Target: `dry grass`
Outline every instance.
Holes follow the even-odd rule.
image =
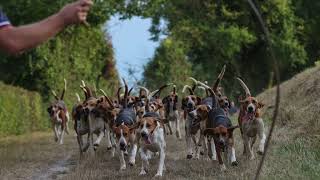
[[[319,123],[320,99],[320,69],[317,67],[306,71],[283,84],[281,94],[282,94],[280,114],[268,155],[262,173],[262,179],[320,179],[320,138],[319,131],[320,127]],[[54,143],[50,134],[46,133],[39,133],[29,136],[23,136],[12,138],[8,138],[0,140],[0,168],[1,179],[39,179],[39,177],[46,177],[42,179],[65,179],[69,180],[90,179],[133,179],[131,180],[151,179],[155,175],[158,162],[156,158],[151,161],[151,169],[148,176],[142,177],[137,176],[140,170],[140,159],[138,154],[137,159],[137,165],[133,167],[128,167],[126,171],[119,172],[119,162],[118,157],[111,158],[110,152],[106,150],[105,141],[102,145],[94,158],[87,157],[80,161],[75,137],[71,135],[67,136],[65,145],[59,146]],[[173,136],[167,136],[167,144],[166,169],[163,179],[252,179],[261,156],[256,155],[257,158],[253,161],[246,160],[242,155],[242,143],[239,130],[235,130],[235,136],[236,152],[239,163],[239,167],[228,167],[228,171],[224,173],[220,172],[217,162],[212,161],[208,162],[201,160],[186,160],[186,146],[184,140],[179,141]],[[267,125],[269,123],[268,119],[273,109],[274,89],[271,89],[258,96],[267,104],[264,118]],[[57,165],[69,167],[64,171],[50,172],[61,160],[64,162]]]

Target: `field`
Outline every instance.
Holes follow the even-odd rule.
[[[320,138],[319,129],[320,125],[319,121],[320,101],[320,69],[317,67],[308,70],[283,83],[281,95],[282,94],[280,114],[264,168],[263,169],[261,179],[320,179]],[[119,172],[119,161],[117,157],[112,158],[104,143],[99,149],[94,157],[86,157],[80,161],[76,139],[73,134],[66,136],[65,144],[61,146],[54,143],[51,132],[46,133],[36,133],[12,137],[0,138],[0,171],[1,179],[65,179],[69,180],[82,179],[150,179],[156,174],[157,161],[155,157],[151,162],[151,169],[148,176],[142,177],[138,176],[140,168],[140,159],[137,155],[137,162],[136,166],[132,167],[127,166],[127,170]],[[216,161],[193,160],[186,160],[185,142],[184,138],[180,141],[173,136],[167,136],[166,170],[162,179],[252,179],[259,161],[261,157],[257,155],[255,160],[251,161],[246,160],[242,155],[242,143],[239,130],[235,130],[235,135],[236,153],[239,164],[237,167],[227,167],[228,171],[224,173],[220,172],[218,165]],[[258,96],[266,103],[264,119],[267,125],[271,123],[269,121],[270,113],[273,108],[274,89],[271,89]]]

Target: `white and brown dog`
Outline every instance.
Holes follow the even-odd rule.
[[[164,106],[165,111],[165,115],[166,123],[168,124],[169,130],[173,131],[172,130],[173,124],[174,121],[175,125],[176,137],[179,139],[181,139],[180,123],[180,119],[178,109],[178,95],[176,92],[176,87],[177,86],[173,85],[173,90],[170,95],[169,95],[164,98],[163,98],[162,102]]]
[[[141,137],[140,146],[140,154],[142,161],[142,165],[140,173],[140,175],[145,175],[148,173],[149,159],[151,158],[151,154],[152,152],[161,154],[160,155],[159,163],[158,167],[157,172],[155,176],[161,176],[163,175],[163,171],[165,168],[165,163],[164,165],[165,158],[166,144],[164,136],[164,130],[163,125],[160,121],[160,120],[155,117],[143,117],[138,123],[139,128],[138,132],[139,132]]]
[[[128,90],[128,86],[125,80],[123,78],[123,81],[125,85],[125,91],[124,98],[122,102],[122,107],[123,107],[117,116],[113,126],[113,131],[116,136],[117,143],[116,148],[117,146],[117,152],[119,153],[120,163],[120,170],[122,170],[126,169],[126,163],[124,157],[125,153],[127,153],[127,150],[130,145],[131,148],[129,160],[129,165],[134,165],[135,163],[136,154],[138,147],[137,148],[136,130],[136,126],[134,126],[136,123],[136,114],[133,106],[128,106],[129,100],[128,102],[128,97],[129,93]]]
[[[63,144],[64,135],[65,131],[68,135],[69,134],[68,129],[69,114],[66,106],[63,100],[66,89],[67,83],[66,85],[66,81],[64,78],[64,88],[60,97],[58,97],[54,90],[52,93],[55,99],[55,102],[52,103],[47,110],[49,114],[51,120],[52,126],[54,133],[54,139],[55,141],[61,143],[59,144]]]
[[[240,82],[240,84],[245,91],[246,95],[246,98],[240,101],[241,104],[240,109],[238,120],[244,145],[244,155],[248,154],[248,158],[251,160],[255,158],[254,157],[253,146],[255,142],[257,137],[259,137],[259,139],[258,154],[262,155],[264,153],[264,149],[266,138],[263,119],[261,118],[261,114],[260,109],[265,105],[260,102],[254,97],[252,97],[249,89],[243,81],[239,78],[236,79]]]
[[[84,82],[81,83],[84,83],[80,86],[83,90],[85,94],[86,98],[83,103],[78,102],[78,104],[74,106],[72,114],[73,118],[75,122],[75,126],[74,127],[77,134],[77,138],[80,150],[80,155],[91,147],[90,151],[93,155],[93,150],[96,151],[101,141],[104,136],[105,128],[105,124],[104,115],[98,108],[100,103],[100,98],[94,97],[92,92],[90,88],[86,86]],[[83,144],[82,136],[88,134],[87,142],[84,147]],[[98,136],[95,142],[93,136],[95,134]]]
[[[195,95],[194,92],[196,85],[191,88],[190,86],[186,85],[185,85],[182,92],[183,94],[187,88],[189,91],[189,95],[185,96],[182,100],[182,104],[183,116],[185,120],[185,135],[187,147],[187,159],[189,159],[193,158],[193,149],[192,139],[194,144],[196,147],[197,145],[197,140],[196,135],[200,128],[200,123],[196,124],[195,121],[195,116],[193,116],[189,113],[196,109],[197,106],[201,104],[201,98]]]
[[[227,155],[228,159],[232,166],[236,166],[237,164],[235,153],[233,135],[233,130],[239,126],[232,126],[231,121],[226,114],[224,109],[219,106],[218,99],[214,92],[210,87],[206,87],[209,91],[213,101],[209,104],[204,104],[200,105],[193,111],[190,114],[197,117],[198,121],[200,121],[200,127],[201,133],[199,142],[199,146],[203,146],[205,159],[209,159],[208,155],[208,148],[210,148],[212,153],[212,159],[216,160],[217,157],[222,171],[226,170],[225,164],[222,159],[222,151]],[[208,144],[205,143],[208,142]]]

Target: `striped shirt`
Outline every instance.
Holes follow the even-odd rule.
[[[10,24],[9,20],[2,10],[0,8],[0,27],[5,26]]]

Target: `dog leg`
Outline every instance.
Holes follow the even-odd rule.
[[[146,153],[147,150],[146,150],[142,148],[140,148],[140,156],[142,161],[142,165],[141,170],[139,174],[140,176],[142,175],[146,175],[148,171],[149,161],[148,162],[148,157]]]
[[[229,159],[231,163],[232,166],[237,166],[238,164],[237,159],[236,161],[235,148],[232,146],[234,145],[228,147],[228,153]]]
[[[218,160],[220,166],[220,170],[222,171],[226,171],[226,167],[224,163],[223,164],[222,156],[221,152],[222,153],[220,148],[218,148],[220,147],[216,148],[216,152]],[[215,144],[216,146],[216,141]]]
[[[65,130],[65,128],[63,128],[60,135],[60,145],[64,144],[63,143],[64,136]]]
[[[69,113],[68,111],[66,114],[66,129],[65,130],[68,135],[69,135],[69,127],[68,123],[70,118]]]
[[[255,157],[254,158],[253,147],[251,145],[252,138],[247,137],[246,144],[246,145],[248,148],[249,156],[249,160],[253,160]]]
[[[109,151],[112,147],[110,133],[110,128],[108,123],[105,123],[106,131],[107,146],[107,148]]]
[[[135,165],[135,161],[137,150],[137,144],[133,144],[133,145],[130,156],[129,161],[129,165],[131,166]]]
[[[180,124],[180,120],[178,111],[176,111],[175,114],[175,121],[176,125],[175,123],[176,129],[176,136],[180,141],[181,139]]]
[[[258,150],[258,154],[262,155],[264,153],[264,149],[266,138],[266,136],[264,132],[264,124],[262,119],[257,119],[259,120],[258,123],[259,121],[258,128],[259,144]]]
[[[165,157],[165,149],[163,146],[160,151],[160,157],[158,170],[157,171],[157,175],[156,173],[155,177],[161,177],[163,174],[164,163]]]
[[[120,148],[118,148],[118,152],[121,154],[119,154],[120,162],[120,171],[123,170],[127,169],[126,168],[126,163],[124,157],[124,153],[121,149],[120,151]]]
[[[54,137],[54,141],[57,142],[58,140],[58,132],[55,124],[53,124]]]
[[[104,132],[102,131],[101,130],[98,136],[98,137],[94,143],[94,150],[96,151],[98,147],[99,146],[101,141],[104,136]]]
[[[209,161],[210,160],[208,151],[208,147],[211,147],[209,146],[208,146],[207,141],[208,143],[207,137],[204,136],[202,144],[204,152],[204,160]]]
[[[189,123],[186,122],[185,125],[185,134],[187,149],[187,159],[192,159],[193,150],[191,142],[191,136],[193,135],[191,135]]]
[[[217,160],[216,150],[214,142],[215,141],[211,138],[209,141],[210,143],[210,147],[212,154],[211,159],[213,160]]]
[[[200,132],[200,136],[199,141],[196,148],[196,159],[199,159],[200,158],[200,154],[201,148],[204,143],[203,144],[204,138],[204,134],[203,136],[202,132]]]
[[[169,119],[169,122],[167,124],[169,130],[169,134],[172,135],[173,134],[172,127],[172,123]]]

